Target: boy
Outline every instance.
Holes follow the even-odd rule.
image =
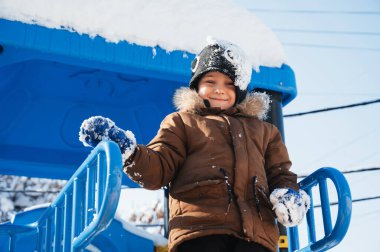
[[[247,87],[250,81],[252,67],[239,47],[228,42],[212,40],[192,62],[192,77],[190,81],[190,88],[181,88],[175,93],[174,102],[179,112],[172,113],[164,119],[156,136],[147,146],[137,145],[132,133],[118,128],[111,120],[99,116],[89,118],[83,122],[80,132],[80,140],[87,146],[94,146],[103,139],[110,139],[118,143],[122,151],[125,173],[133,180],[148,189],[158,189],[164,186],[170,186],[170,221],[169,252],[207,251],[234,252],[245,251],[276,251],[279,235],[275,217],[286,226],[293,226],[300,223],[309,206],[309,200],[306,193],[298,189],[295,174],[289,171],[291,165],[286,148],[276,127],[268,123],[262,121],[269,107],[269,97],[262,93],[247,93]]]

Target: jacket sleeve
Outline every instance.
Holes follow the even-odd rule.
[[[265,154],[265,166],[269,188],[270,193],[277,188],[292,188],[298,190],[299,188],[297,182],[297,175],[290,171],[291,163],[286,147],[282,140],[281,135],[279,131],[275,125],[271,125],[271,129],[270,138]]]
[[[139,184],[144,188],[153,190],[158,189],[169,184],[175,175],[178,168],[182,166],[186,156],[186,137],[185,128],[182,119],[178,113],[172,113],[165,118],[162,122],[159,130],[157,134],[147,146],[142,145],[138,145],[133,156],[126,161],[123,168],[124,172],[134,181]]]

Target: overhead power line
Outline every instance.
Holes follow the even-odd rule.
[[[380,32],[373,32],[353,31],[344,31],[324,30],[314,30],[296,29],[276,28],[271,29],[276,32],[280,32],[297,33],[317,34],[327,34],[329,35],[333,34],[340,35],[351,35],[370,36],[380,36]]]
[[[380,167],[374,167],[370,168],[364,168],[352,170],[340,171],[341,173],[345,174],[354,173],[367,172],[372,171],[376,171],[380,170]],[[298,178],[304,178],[310,175],[298,175]]]
[[[380,48],[373,48],[361,47],[343,46],[329,45],[325,45],[311,44],[295,43],[283,42],[282,44],[286,46],[306,47],[319,48],[329,49],[348,50],[370,51],[374,51],[376,52],[380,51]]]
[[[372,168],[365,168],[354,170],[352,170],[342,171],[343,174],[356,173],[371,171],[376,171],[380,170],[380,167],[374,167]]]
[[[354,15],[380,15],[380,11],[348,11],[320,10],[289,10],[269,9],[254,9],[250,8],[247,10],[254,12],[263,12],[282,13],[289,13],[308,14],[335,14]]]
[[[322,97],[331,96],[348,96],[361,97],[365,96],[370,97],[380,97],[380,93],[374,93],[376,92],[368,93],[362,93],[354,92],[356,93],[346,92],[333,92],[329,93],[323,92],[300,92],[299,95],[306,96],[324,96]]]
[[[380,99],[376,99],[376,100],[369,101],[358,103],[351,104],[342,106],[332,107],[321,109],[304,112],[297,113],[284,115],[284,117],[293,117],[305,115],[310,114],[312,114],[324,112],[343,109],[350,108],[367,105],[371,104],[378,103],[380,102]]]
[[[356,199],[352,200],[352,203],[358,202],[371,200],[380,199],[380,196],[374,196],[372,197],[368,197]],[[340,203],[336,202],[332,202],[328,205],[337,205]],[[315,205],[314,208],[318,208],[322,206],[319,204],[317,205]]]

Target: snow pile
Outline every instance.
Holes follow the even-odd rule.
[[[259,66],[280,67],[285,61],[285,56],[280,42],[271,30],[267,27],[251,12],[230,0],[171,0],[149,0],[145,1],[135,0],[38,0],[7,0],[0,2],[0,18],[19,21],[32,24],[37,24],[50,28],[65,29],[83,34],[87,34],[93,37],[100,36],[111,42],[126,41],[140,45],[153,47],[158,46],[168,51],[180,50],[197,54],[204,47],[208,36],[229,41],[243,48],[256,70]]]
[[[163,224],[164,226],[164,210],[162,202],[158,199],[154,199],[151,203],[147,203],[142,207],[130,207],[129,211],[125,213],[125,209],[123,207],[123,203],[119,204],[116,215],[121,219],[127,220],[130,223],[140,227],[147,231],[151,233],[159,234],[163,235],[164,233]]]
[[[167,246],[167,239],[163,237],[164,231],[163,227],[164,223],[164,211],[162,202],[159,200],[154,200],[151,205],[147,205],[144,207],[137,209],[132,209],[131,212],[125,212],[122,203],[119,206],[115,215],[115,219],[121,222],[124,229],[139,236],[144,237],[153,241],[156,246]]]
[[[55,180],[23,177],[3,175],[4,176],[0,176],[0,222],[4,222],[13,218],[16,213],[25,210],[25,208],[53,201],[58,194],[54,192],[59,192],[66,183],[68,181],[60,180]]]

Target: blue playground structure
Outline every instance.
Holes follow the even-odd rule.
[[[120,151],[115,143],[104,141],[91,152],[78,141],[78,130],[83,119],[96,115],[112,118],[120,127],[134,132],[139,143],[146,144],[155,134],[163,117],[174,110],[171,99],[175,90],[181,86],[186,86],[190,77],[190,63],[195,55],[182,51],[167,52],[158,47],[154,48],[140,46],[123,42],[116,44],[107,42],[101,37],[94,38],[65,30],[51,29],[19,22],[0,19],[0,119],[0,174],[68,180],[67,184],[48,207],[34,209],[17,214],[12,221],[0,224],[0,251],[120,251],[139,252],[164,251],[163,247],[157,247],[152,240],[141,231],[132,232],[133,227],[126,228],[126,223],[114,218],[122,185],[132,188],[140,187],[121,172],[122,165]],[[308,240],[306,245],[300,245],[298,228],[282,229],[278,251],[325,251],[335,246],[344,238],[350,223],[352,202],[349,187],[343,175],[335,168],[321,168],[298,183],[312,198],[311,208],[307,215],[307,228]],[[284,65],[280,68],[260,67],[260,72],[253,72],[249,90],[264,90],[272,96],[271,112],[268,120],[276,125],[283,133],[282,120],[282,108],[296,97],[296,87],[294,74],[290,66]],[[312,189],[319,191],[323,223],[316,223]],[[329,194],[335,187],[339,209],[334,224],[330,208]],[[321,238],[317,237],[316,227],[323,224],[324,232]],[[332,181],[333,187],[327,185],[328,181]]]

